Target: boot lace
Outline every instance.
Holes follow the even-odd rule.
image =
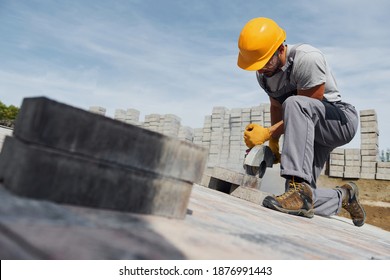
[[[277,198],[284,199],[288,197],[292,194],[296,192],[298,192],[303,189],[301,183],[295,182],[295,181],[293,176],[289,183],[289,190],[286,192],[278,196],[277,197]]]

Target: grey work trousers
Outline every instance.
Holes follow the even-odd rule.
[[[317,188],[316,182],[324,165],[333,149],[343,145],[351,141],[356,133],[359,120],[357,112],[353,106],[342,102],[338,102],[334,104],[345,113],[347,124],[342,124],[341,120],[336,118],[327,112],[328,109],[322,101],[316,99],[303,96],[290,96],[283,104],[284,139],[281,158],[281,176],[287,178],[294,176],[299,177],[310,183],[313,190],[314,211],[316,215],[328,216],[336,214],[339,212],[342,206],[342,195],[341,190]]]

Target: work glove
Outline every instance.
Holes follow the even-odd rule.
[[[273,138],[271,137],[268,144],[269,148],[270,148],[274,155],[274,164],[280,163],[281,153],[280,155],[279,148],[279,139]]]
[[[252,123],[246,126],[244,134],[244,140],[247,147],[251,149],[252,148],[257,145],[260,145],[267,141],[271,138],[270,132],[268,128],[265,128],[257,124]]]

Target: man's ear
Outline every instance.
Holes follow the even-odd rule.
[[[284,53],[284,52],[286,48],[284,44],[281,44],[278,49],[279,54],[280,53]]]

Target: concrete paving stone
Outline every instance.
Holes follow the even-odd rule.
[[[342,166],[346,165],[344,160],[338,160],[330,159],[329,162],[331,166]]]
[[[362,162],[375,162],[379,161],[379,156],[365,155],[363,155],[362,158]]]
[[[371,173],[366,173],[362,171],[360,174],[360,178],[365,179],[375,179],[376,177],[376,176],[375,172]]]
[[[366,161],[362,161],[361,164],[362,167],[374,168],[375,169],[377,165],[377,162],[373,162],[369,161],[365,162]]]
[[[359,167],[363,164],[362,163],[359,159],[359,161],[354,161],[348,160],[350,161],[345,161],[345,165],[346,167],[349,166],[355,167]]]
[[[360,153],[358,153],[360,154],[353,154],[347,155],[346,153],[345,158],[345,162],[350,161],[361,161],[361,157]],[[360,152],[360,149],[359,151]]]
[[[18,195],[44,200],[83,206],[165,216],[175,218],[184,218],[193,183],[167,176],[164,177],[158,174],[116,164],[96,160],[79,155],[70,154],[46,147],[29,144],[20,141],[15,138],[7,137],[3,150],[0,156],[0,176],[6,188]]]
[[[106,113],[106,108],[98,106],[90,106],[89,109],[90,112],[101,115],[105,115]]]
[[[14,133],[16,138],[35,144],[49,147],[70,153],[78,154],[96,159],[130,167],[193,182],[201,178],[202,171],[208,151],[191,143],[185,142],[111,119],[82,110],[45,98],[25,98],[16,121]]]
[[[228,111],[229,111],[228,108],[221,106],[215,106],[214,108],[213,106],[212,113],[213,114],[223,114]]]
[[[361,170],[360,166],[345,166],[344,168],[344,172],[353,173],[359,173]]]
[[[390,174],[390,168],[383,168],[377,167],[376,172],[378,174]]]
[[[378,123],[375,121],[367,121],[365,122],[360,122],[360,124],[361,128],[365,128],[369,127],[371,128],[375,128],[374,132],[375,131],[378,129]]]
[[[379,154],[379,150],[377,149],[373,149],[375,150],[361,150],[361,155],[364,156],[377,156]]]
[[[360,155],[360,149],[345,149],[344,152],[345,156],[347,157],[355,155]]]
[[[377,120],[377,119],[376,115],[369,115],[365,116],[361,116],[360,118],[360,122],[369,122],[373,121],[376,122]]]
[[[345,168],[343,164],[342,166],[336,165],[330,165],[329,170],[333,172],[333,171],[338,172],[344,172],[344,168]]]
[[[390,172],[385,173],[387,174],[383,173],[377,173],[376,172],[375,179],[380,180],[390,180]]]
[[[376,127],[361,127],[361,133],[377,133],[375,134],[379,135],[379,129]]]
[[[343,171],[339,171],[329,170],[329,176],[332,177],[337,177],[342,178],[344,176],[344,172]]]
[[[360,176],[360,172],[351,172],[345,171],[343,175],[343,178],[353,179],[357,179],[360,178],[361,174]]]
[[[361,146],[360,144],[361,150],[372,150],[379,149],[379,145],[377,144],[365,144],[361,142]]]
[[[375,109],[369,109],[365,110],[361,110],[359,111],[360,117],[367,116],[376,116],[376,112]]]
[[[345,149],[341,148],[337,148],[335,149],[331,152],[331,156],[333,154],[339,154],[344,155],[345,151]]]
[[[114,118],[117,119],[124,119],[126,115],[126,111],[121,109],[116,109],[114,114]]]
[[[378,137],[379,136],[378,133],[374,132],[364,132],[366,133],[361,133],[361,135],[360,135],[362,139],[374,139]]]
[[[376,172],[376,168],[374,167],[366,167],[362,166],[361,169],[361,173],[368,173],[375,174]]]
[[[378,162],[377,165],[378,168],[390,168],[390,162]]]
[[[339,154],[331,153],[330,155],[330,159],[333,160],[344,161],[345,158],[344,154]]]
[[[368,145],[369,146],[375,147],[373,148],[375,149],[379,147],[379,138],[377,137],[378,138],[365,139],[361,139],[361,145],[360,147],[363,151],[363,149],[367,149]]]

